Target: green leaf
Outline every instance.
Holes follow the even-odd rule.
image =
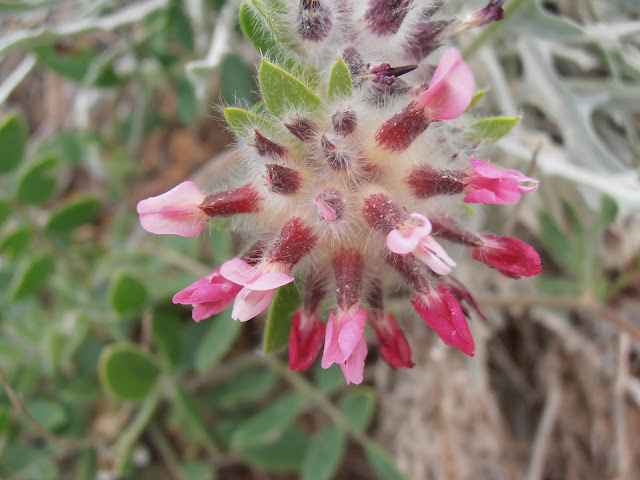
[[[0,458],[0,468],[3,478],[18,478],[44,480],[55,480],[61,478],[61,474],[51,454],[47,449],[21,445],[17,443],[9,443],[4,449]]]
[[[239,334],[242,327],[242,323],[238,321],[231,319],[229,310],[225,310],[211,319],[203,321],[198,327],[204,329],[207,322],[206,332],[201,333],[204,337],[198,346],[194,360],[194,366],[197,373],[202,374],[210,371],[213,366],[218,363],[231,348],[234,344]]]
[[[159,350],[171,366],[176,366],[180,359],[182,347],[180,340],[180,326],[178,320],[173,316],[166,313],[156,312],[153,323],[152,334],[154,340]]]
[[[330,74],[328,90],[328,100],[331,102],[339,98],[348,97],[352,96],[352,80],[350,70],[341,56],[332,67]]]
[[[567,222],[571,228],[571,232],[579,239],[584,233],[584,227],[581,219],[575,207],[565,198],[561,198],[563,209]]]
[[[17,183],[17,198],[24,203],[31,204],[40,204],[45,202],[50,199],[56,188],[57,178],[57,168],[60,162],[59,158],[55,156],[47,156],[31,164],[21,175]]]
[[[294,281],[277,289],[272,300],[269,310],[264,335],[264,346],[263,350],[265,354],[275,353],[288,346],[293,317],[295,312],[302,303],[302,298],[299,290],[300,286]]]
[[[539,220],[541,228],[541,238],[548,252],[564,267],[568,269],[572,253],[573,248],[565,233],[560,228],[554,219],[547,212],[543,211],[539,215]]]
[[[512,29],[518,29],[516,33],[520,36],[528,34],[535,36],[539,36],[543,35],[545,39],[552,39],[563,40],[579,38],[584,36],[585,32],[581,27],[567,17],[563,17],[547,13],[541,4],[541,0],[525,1],[525,6],[510,18],[506,26]]]
[[[167,11],[168,15],[168,29],[171,36],[180,46],[186,50],[193,50],[194,46],[194,35],[191,21],[184,9],[183,2],[182,0],[171,0],[170,5]]]
[[[344,387],[346,384],[343,372],[338,364],[332,364],[328,369],[321,368],[320,362],[317,362],[314,374],[316,384],[319,390],[328,395],[333,393],[342,387]]]
[[[0,174],[5,174],[13,170],[19,165],[22,160],[24,155],[27,137],[27,129],[23,119],[20,113],[14,112],[3,119],[0,124],[0,152],[2,152],[0,159]]]
[[[40,64],[65,77],[77,82],[82,82],[91,64],[99,54],[97,51],[70,47],[71,51],[63,52],[52,45],[35,46],[32,50]]]
[[[273,125],[269,121],[262,117],[251,112],[239,108],[231,107],[222,109],[227,122],[234,130],[238,135],[245,136],[253,135],[253,129],[256,128],[269,131],[273,129]]]
[[[488,89],[485,88],[473,94],[470,104],[465,111],[466,112],[470,111],[473,107],[474,107],[483,99],[486,94],[488,90]]]
[[[45,428],[52,431],[58,429],[67,423],[68,419],[68,415],[64,407],[60,403],[50,400],[42,398],[37,398],[27,402],[26,407],[30,414]]]
[[[198,407],[193,397],[182,387],[178,386],[175,390],[174,399],[177,412],[181,420],[181,425],[185,428],[190,431],[195,440],[202,443],[215,451],[217,448],[208,428],[207,424]]]
[[[204,461],[196,460],[187,460],[179,465],[178,468],[181,480],[215,480],[217,477],[216,472],[210,464]]]
[[[601,229],[614,222],[618,214],[619,209],[616,201],[612,198],[607,195],[603,195],[601,202],[601,206],[597,222]]]
[[[263,56],[278,57],[283,56],[284,48],[284,43],[278,41],[270,22],[274,20],[274,17],[267,14],[261,1],[257,0],[252,0],[243,2],[239,11],[239,21],[242,29],[254,46]]]
[[[12,208],[10,203],[6,200],[0,199],[0,228],[10,217],[12,212]]]
[[[214,386],[211,390],[209,397],[212,405],[218,408],[234,408],[240,405],[244,405],[256,402],[266,397],[273,389],[276,385],[278,378],[276,374],[270,370],[240,372],[232,379]]]
[[[408,477],[400,470],[395,461],[390,454],[378,445],[372,442],[365,447],[365,454],[369,463],[381,480],[408,480]]]
[[[77,197],[67,202],[53,212],[45,226],[46,231],[50,233],[61,233],[66,232],[91,221],[96,217],[100,209],[100,202],[98,198],[90,196]]]
[[[346,444],[346,438],[344,433],[335,426],[331,425],[319,433],[311,442],[305,456],[301,472],[301,480],[330,480],[334,476],[338,469],[343,457]]]
[[[259,79],[262,95],[267,107],[272,114],[279,117],[283,116],[288,108],[293,108],[308,113],[312,113],[320,107],[321,101],[308,86],[285,70],[263,59],[259,71]]]
[[[148,292],[146,286],[137,278],[131,274],[126,272],[119,272],[115,277],[112,283],[109,296],[111,305],[114,310],[120,314],[126,314],[143,309],[148,296]]]
[[[279,438],[282,434],[295,420],[301,411],[304,405],[304,398],[299,392],[292,392],[279,397],[263,410],[252,416],[240,423],[234,432],[231,439],[231,447],[236,451],[259,445],[263,445],[274,441]]]
[[[40,157],[53,155],[57,156],[64,162],[72,164],[79,164],[84,159],[84,137],[80,132],[71,130],[60,133],[43,141],[38,147],[34,155]]]
[[[495,142],[510,132],[521,119],[518,117],[487,117],[472,122],[469,132],[467,132],[467,138],[471,141],[481,141],[489,144]]]
[[[40,254],[28,260],[14,276],[12,283],[9,290],[9,298],[14,301],[18,300],[35,293],[43,286],[47,278],[54,269],[54,261],[52,256],[48,254]]]
[[[177,86],[177,110],[179,119],[183,124],[188,126],[195,120],[197,113],[197,101],[194,89],[191,83],[185,76],[178,77]]]
[[[293,427],[288,429],[280,436],[272,442],[261,446],[242,448],[237,451],[237,454],[246,460],[269,470],[278,471],[296,471],[300,468],[309,445],[309,439],[307,435],[298,428]]]
[[[121,400],[130,401],[142,400],[151,392],[160,373],[160,369],[153,358],[138,347],[127,343],[117,343],[104,348],[101,354],[98,365],[98,372],[104,388],[112,395]]]
[[[340,401],[340,409],[354,429],[358,431],[362,431],[367,427],[371,420],[375,409],[375,393],[366,387],[359,387],[348,391],[343,396]]]
[[[255,101],[254,93],[255,87],[251,72],[247,67],[244,60],[238,54],[226,54],[222,60],[220,70],[220,87],[223,102],[229,104],[253,104]]]
[[[20,256],[29,246],[32,234],[31,229],[24,224],[13,231],[0,240],[0,253],[7,253],[7,257],[11,260],[14,260]]]

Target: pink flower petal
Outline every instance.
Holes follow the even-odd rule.
[[[317,356],[323,341],[325,334],[325,327],[324,323],[316,313],[309,316],[302,310],[298,310],[294,315],[289,343],[289,366],[292,371],[301,371],[305,370],[313,363]]]
[[[186,305],[194,303],[189,300],[193,294],[199,287],[210,284],[209,276],[207,276],[199,279],[181,291],[175,294],[172,300],[173,304],[184,304]]]
[[[232,311],[232,319],[245,322],[255,317],[265,310],[271,301],[274,294],[274,290],[257,291],[244,287],[237,296]]]
[[[449,48],[445,52],[435,72],[429,87],[418,100],[419,104],[425,109],[425,116],[430,120],[446,120],[458,117],[467,109],[472,99],[474,87],[474,77],[470,67],[462,58],[460,51],[454,48]]]
[[[362,338],[366,322],[366,310],[359,310],[353,315],[346,318],[343,322],[338,337],[338,344],[344,358],[349,357]]]
[[[232,298],[227,301],[209,302],[198,304],[194,306],[192,313],[192,317],[194,321],[198,322],[211,316],[221,312],[225,310],[229,306],[233,300]]]
[[[395,229],[388,232],[386,244],[388,248],[393,252],[402,255],[412,252],[417,246],[420,240],[420,237],[412,231],[407,235],[399,230]]]
[[[238,258],[233,258],[222,265],[219,270],[220,274],[225,278],[239,285],[245,285],[253,280],[256,275],[256,270],[246,262]]]
[[[251,289],[260,291],[273,290],[279,287],[294,281],[294,278],[284,273],[276,272],[268,272],[270,273],[260,274],[252,281],[245,284],[246,287]]]
[[[377,318],[374,314],[370,318],[380,345],[380,350],[383,357],[391,366],[398,368],[412,368],[414,364],[411,359],[412,353],[410,346],[405,336],[392,313],[386,312],[382,318]]]
[[[353,383],[358,384],[362,383],[363,379],[363,373],[366,356],[368,352],[366,342],[363,336],[361,338],[357,345],[349,357],[341,364],[341,368],[345,377],[347,384]]]
[[[470,161],[475,173],[467,177],[467,183],[468,185],[467,192],[471,187],[472,191],[463,199],[467,203],[508,204],[513,204],[517,203],[522,195],[534,191],[538,188],[538,180],[528,177],[516,170],[511,169],[503,170],[486,162],[472,157]]]
[[[482,235],[483,245],[473,249],[473,259],[481,261],[490,267],[498,269],[505,276],[518,279],[522,276],[530,277],[540,274],[542,270],[540,257],[533,247],[515,238],[497,235]]]
[[[335,316],[331,310],[325,333],[325,339],[323,355],[321,363],[322,368],[327,369],[334,363],[336,363],[336,358],[340,359],[339,363],[343,361],[341,352],[338,345],[338,329],[334,328]]]

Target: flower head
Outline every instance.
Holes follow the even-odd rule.
[[[463,200],[467,203],[506,204],[514,204],[518,202],[523,194],[529,193],[535,191],[538,187],[538,180],[526,176],[516,170],[509,169],[503,170],[481,160],[474,158],[470,159],[474,172],[468,175],[466,179],[467,186],[466,190],[471,190]]]
[[[176,294],[173,298],[173,304],[194,305],[192,316],[195,321],[198,322],[224,310],[231,304],[242,287],[235,283],[223,277],[220,273],[221,268],[217,268],[213,273],[198,280],[186,288]]]
[[[160,234],[174,234],[182,236],[195,236],[199,235],[208,216],[200,207],[205,198],[205,194],[201,193],[196,184],[189,180],[178,185],[166,193],[140,201],[137,206],[137,211],[140,215],[140,221],[143,228],[151,233]]]

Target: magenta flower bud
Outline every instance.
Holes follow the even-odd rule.
[[[363,377],[364,364],[367,353],[367,346],[363,335],[366,322],[366,311],[355,308],[348,311],[339,310],[336,316],[332,310],[327,324],[322,362],[322,368],[328,368],[334,363],[340,364],[347,383],[361,384]]]
[[[468,184],[465,181],[465,172],[446,169],[440,169],[432,167],[429,165],[420,165],[412,169],[405,181],[409,186],[414,196],[421,199],[442,195],[451,195],[463,193]]]
[[[318,129],[316,125],[310,120],[306,118],[301,117],[297,117],[295,120],[289,123],[285,123],[285,127],[289,130],[290,133],[303,142],[310,142],[318,133]]]
[[[447,276],[440,279],[442,283],[450,292],[459,303],[462,310],[466,317],[470,317],[469,312],[464,303],[465,302],[478,313],[483,320],[487,320],[486,314],[484,312],[477,303],[472,295],[464,285],[452,276]]]
[[[243,213],[252,213],[260,211],[261,203],[263,199],[251,182],[234,190],[223,191],[207,195],[200,206],[201,210],[210,217],[226,217]]]
[[[332,223],[342,218],[345,207],[345,200],[341,193],[334,189],[329,188],[321,191],[316,198],[316,204],[318,211],[318,216],[327,222]]]
[[[381,37],[394,35],[398,31],[404,20],[410,8],[410,0],[370,0],[368,9],[365,14],[365,18],[368,28],[376,35]]]
[[[473,256],[474,260],[482,261],[487,265],[492,268],[498,269],[502,274],[508,277],[517,279],[523,276],[528,277],[537,275],[541,273],[541,261],[540,257],[533,247],[515,238],[497,235],[482,235],[482,245],[478,246],[473,249]]]
[[[526,176],[516,170],[509,169],[503,170],[476,158],[470,159],[474,172],[467,175],[465,181],[467,184],[465,191],[470,191],[463,201],[467,203],[506,204],[513,204],[517,203],[522,195],[535,191],[538,187],[538,180]]]
[[[399,228],[391,230],[388,234],[387,239],[387,246],[391,251],[400,255],[404,255],[411,253],[428,266],[436,273],[440,275],[447,275],[456,264],[449,256],[446,252],[430,235],[432,228],[431,222],[427,218],[420,214],[412,212],[410,221],[404,223]]]
[[[323,41],[327,37],[332,26],[331,13],[326,6],[321,0],[301,0],[298,21],[297,30],[300,36],[305,40],[315,42]]]
[[[267,171],[267,181],[270,191],[277,194],[288,195],[296,193],[301,186],[302,182],[302,176],[298,171],[280,164],[266,164],[265,167]]]
[[[219,270],[221,275],[226,279],[238,285],[243,286],[236,297],[231,316],[235,320],[245,322],[260,314],[270,303],[277,288],[291,282],[295,279],[287,274],[291,267],[279,264],[264,262],[255,267],[240,259],[235,258],[224,263]],[[280,270],[286,270],[286,273]]]
[[[315,360],[323,343],[325,335],[325,324],[316,312],[309,314],[303,309],[300,309],[294,313],[290,335],[289,344],[289,366],[291,371],[302,371],[307,369]]]
[[[333,128],[335,133],[342,136],[347,136],[352,134],[356,129],[358,124],[356,115],[353,111],[349,110],[340,110],[335,113],[332,117],[332,122]]]
[[[137,205],[137,212],[139,213],[141,226],[148,232],[158,234],[174,234],[182,236],[198,236],[202,230],[207,217],[201,206],[205,197],[194,182],[188,181],[180,184],[164,194],[155,197],[151,197],[141,201]]]
[[[494,21],[498,21],[504,19],[504,11],[502,7],[504,0],[489,0],[489,3],[484,7],[472,13],[466,22],[469,27],[474,27],[483,26]]]
[[[385,312],[380,316],[371,315],[370,320],[380,344],[380,350],[383,357],[388,363],[397,368],[412,368],[414,364],[411,359],[412,352],[408,342],[402,330],[398,324],[394,316],[389,312]]]
[[[254,146],[260,155],[275,159],[281,158],[286,156],[288,152],[287,148],[272,141],[260,133],[258,129],[254,129],[255,134],[253,147]]]
[[[341,150],[324,135],[323,135],[320,142],[322,152],[328,164],[333,170],[342,171],[347,170],[350,165],[350,160],[347,154]]]
[[[234,300],[236,296],[242,287],[233,282],[226,279],[220,273],[220,267],[211,274],[198,280],[175,295],[172,300],[174,304],[194,305],[192,313],[193,320],[197,322],[225,310]]]
[[[413,307],[420,316],[438,335],[446,344],[457,348],[464,353],[472,357],[474,353],[475,344],[466,320],[459,304],[452,294],[443,285],[439,285],[435,290],[431,290],[427,293],[417,293],[415,298],[412,302]]]
[[[269,262],[279,263],[293,266],[305,255],[310,252],[316,243],[317,238],[312,227],[307,224],[303,219],[295,217],[289,220],[283,225],[279,235],[273,243],[266,256]]]

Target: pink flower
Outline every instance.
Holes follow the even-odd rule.
[[[441,275],[447,275],[456,264],[448,255],[444,249],[430,236],[432,228],[431,222],[424,216],[418,213],[413,213],[409,216],[415,220],[415,223],[411,224],[406,223],[399,228],[390,231],[387,237],[387,247],[393,252],[401,255],[405,255],[411,253],[430,267],[435,272]]]
[[[321,366],[326,369],[334,363],[340,364],[346,379],[347,383],[361,384],[363,377],[364,361],[367,354],[367,346],[363,336],[366,319],[366,310],[358,310],[354,313],[339,311],[337,315],[331,312],[326,330],[324,350]],[[350,309],[351,312],[356,309]]]
[[[171,190],[161,195],[140,201],[137,206],[137,211],[140,215],[140,223],[145,230],[157,234],[174,234],[182,236],[196,236],[200,234],[208,217],[204,211],[199,208],[205,198],[205,194],[201,193],[194,182],[187,181],[178,185]]]
[[[484,235],[481,237],[483,244],[473,249],[473,258],[483,262],[492,268],[498,269],[505,276],[516,279],[522,276],[528,277],[537,275],[541,273],[541,261],[540,257],[533,247],[515,238],[497,235]]]
[[[220,267],[211,274],[198,280],[186,288],[176,294],[173,298],[173,304],[194,305],[192,316],[195,321],[198,322],[224,310],[232,303],[237,293],[241,290],[240,286],[226,279],[220,275]]]
[[[472,99],[474,87],[474,77],[470,67],[462,58],[461,52],[455,48],[448,48],[441,59],[430,82],[428,89],[418,98],[417,102],[424,110],[425,117],[430,121],[452,119],[461,115],[468,107]]]
[[[420,316],[429,326],[435,330],[439,337],[443,340],[445,344],[456,347],[464,353],[472,357],[474,353],[475,344],[460,305],[446,287],[439,285],[437,289],[430,292],[421,294],[415,299],[412,302],[413,307]]]
[[[479,159],[471,158],[470,161],[475,172],[466,177],[467,188],[472,190],[463,200],[467,203],[506,204],[514,204],[518,202],[523,194],[529,193],[535,191],[538,187],[538,180],[527,177],[520,172],[512,169],[503,170]]]
[[[412,353],[405,336],[393,315],[386,311],[380,318],[372,318],[372,324],[380,345],[381,353],[387,362],[393,366],[399,368],[403,367],[408,368],[412,368],[414,364],[411,359]]]
[[[325,325],[321,318],[316,313],[310,314],[301,309],[294,314],[289,343],[289,366],[292,371],[301,371],[305,370],[313,363],[317,356],[323,341],[325,333]]]
[[[243,322],[252,319],[266,309],[274,295],[275,289],[291,282],[294,278],[278,270],[280,264],[264,263],[255,268],[237,257],[224,263],[220,268],[220,274],[226,279],[243,287],[237,295],[232,312],[232,318]]]

